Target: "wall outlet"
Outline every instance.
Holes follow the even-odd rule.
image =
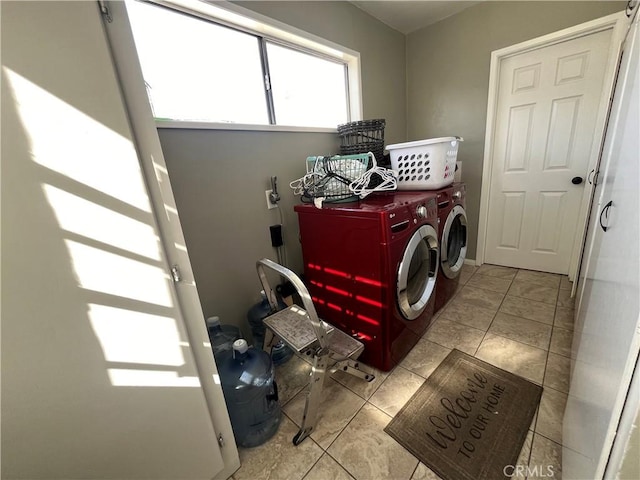
[[[270,194],[271,196],[272,190],[270,189],[265,191],[266,201],[268,210],[269,209],[273,209],[278,208],[278,207],[277,203],[271,203]]]

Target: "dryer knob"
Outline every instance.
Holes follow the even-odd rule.
[[[417,216],[422,219],[426,218],[428,212],[426,207],[423,205],[421,205],[417,207],[416,212]]]
[[[460,199],[462,197],[462,193],[461,191],[457,191],[453,193],[453,198],[458,199]]]

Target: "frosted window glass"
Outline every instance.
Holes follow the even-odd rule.
[[[291,125],[335,128],[339,124],[348,122],[348,116],[346,82],[346,68],[344,64],[334,62],[295,50],[271,43],[267,43],[267,54],[269,61],[270,78],[275,111],[276,123],[280,125]]]
[[[163,8],[138,2],[128,2],[128,11],[140,62],[155,117],[179,120],[204,121],[230,123],[269,124],[259,50],[259,42],[257,37],[214,24],[210,22]]]

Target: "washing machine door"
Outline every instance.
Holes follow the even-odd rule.
[[[467,219],[465,210],[462,206],[456,205],[450,212],[444,225],[441,242],[440,262],[443,273],[446,277],[452,279],[456,278],[459,274],[465,259],[467,250]]]
[[[436,229],[429,225],[422,225],[411,237],[406,247],[399,267],[397,285],[397,300],[400,311],[405,318],[409,320],[416,319],[425,309],[429,300],[434,293],[438,267],[438,259],[439,253]]]

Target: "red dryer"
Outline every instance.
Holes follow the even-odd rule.
[[[417,342],[430,324],[434,313],[435,289],[439,261],[436,195],[432,192],[395,192],[376,195],[358,202],[326,205],[319,209],[312,205],[299,205],[295,207],[299,220],[305,279],[320,317],[363,342],[366,348],[360,358],[363,363],[387,372],[402,359]]]
[[[448,187],[433,192],[437,195],[439,232],[440,256],[440,265],[436,285],[435,312],[439,311],[455,294],[460,280],[459,275],[465,260],[467,249],[467,219],[465,209],[466,188],[464,183],[455,183]]]

